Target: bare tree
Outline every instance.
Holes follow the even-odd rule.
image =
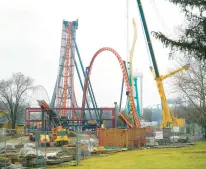
[[[194,122],[204,127],[205,131],[205,139],[206,137],[206,60],[198,60],[193,57],[185,56],[180,58],[181,57],[176,58],[176,60],[181,66],[187,63],[190,63],[190,69],[183,73],[176,74],[172,79],[173,87],[173,88],[178,94],[181,98],[182,102],[181,106]]]
[[[22,73],[16,73],[12,75],[12,77],[6,80],[1,80],[0,83],[0,100],[4,105],[8,113],[7,117],[9,121],[12,125],[12,129],[14,129],[16,125],[16,121],[18,118],[18,117],[22,115],[23,109],[25,107],[26,103],[26,98],[28,90],[32,89],[33,80],[29,77],[24,76]]]

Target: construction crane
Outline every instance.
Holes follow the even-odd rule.
[[[145,35],[149,50],[151,59],[152,60],[153,68],[151,66],[151,69],[154,73],[154,76],[156,81],[159,94],[161,99],[162,107],[162,123],[161,127],[164,128],[171,128],[172,126],[175,122],[172,118],[170,112],[164,89],[162,80],[163,81],[166,78],[171,76],[181,71],[185,70],[189,68],[189,65],[186,65],[166,75],[160,75],[159,72],[153,48],[150,37],[149,32],[146,21],[142,5],[141,0],[137,0],[137,4],[139,11],[140,15],[144,30]],[[153,70],[154,68],[154,71]]]

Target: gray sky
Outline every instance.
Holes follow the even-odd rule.
[[[91,59],[94,54],[99,48],[106,47],[112,47],[120,54],[123,59],[126,59],[126,0],[64,0],[58,1],[46,0],[42,1],[38,0],[33,1],[23,0],[0,0],[0,55],[1,59],[0,74],[0,78],[7,78],[14,72],[21,72],[35,79],[35,85],[43,85],[47,90],[51,99],[57,75],[60,52],[61,32],[63,19],[71,21],[79,18],[79,27],[77,31],[77,42],[84,65],[88,66]],[[95,61],[92,72],[91,79],[95,95],[99,106],[113,106],[114,101],[119,102],[122,76],[121,70],[117,60],[110,52],[103,52]],[[138,37],[135,49],[133,64],[134,71],[138,68],[139,72],[143,72],[144,79],[143,84],[143,99],[144,107],[155,104],[160,102],[159,96],[155,82],[149,69],[150,61],[145,43],[144,37],[137,7],[136,0],[129,0],[129,30],[130,34],[129,39],[129,45],[131,49],[133,37],[132,17],[134,17],[137,23]],[[175,6],[163,0],[150,0],[143,1],[143,5],[148,25],[150,31],[165,31],[164,26],[167,25],[170,36],[174,36],[173,28],[178,25],[183,21],[182,14],[180,17],[179,9]],[[160,72],[164,75],[172,66],[172,62],[168,62],[168,50],[163,48],[162,44],[156,40],[151,36]],[[76,96],[80,105],[82,94],[79,83],[76,79],[75,86]],[[155,2],[156,6],[165,22],[165,24],[161,24],[160,18],[154,10],[151,2]],[[166,84],[167,97],[172,97]],[[126,99],[125,92],[124,93],[123,103]]]

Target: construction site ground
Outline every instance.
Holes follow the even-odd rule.
[[[20,163],[25,163],[24,167],[30,167],[30,168],[40,163],[42,163],[37,165],[40,165],[45,166],[45,163],[41,162],[41,161],[36,159],[36,155],[43,157],[43,158],[47,156],[47,161],[46,159],[48,165],[58,164],[63,162],[74,161],[75,158],[76,148],[75,146],[77,137],[69,137],[69,145],[66,145],[62,147],[56,147],[54,142],[50,142],[50,145],[53,144],[52,146],[43,146],[43,147],[39,145],[39,141],[30,141],[29,136],[17,135],[13,135],[15,136],[7,136],[0,140],[0,168],[5,166],[6,165],[10,167],[16,168],[17,167],[22,168],[22,165],[18,164]],[[83,134],[83,133],[79,135],[79,139],[81,140],[82,144],[82,146],[86,144],[84,144],[90,140],[90,136],[87,134]],[[83,156],[85,157],[89,155],[87,151],[82,150]],[[17,160],[14,165],[10,163],[13,159]],[[96,138],[92,138],[97,142]],[[4,160],[5,156],[6,157],[8,158]],[[67,147],[70,145],[72,147]]]
[[[134,169],[138,168],[145,169],[165,169],[165,168],[169,169],[173,168],[190,169],[200,169],[206,168],[206,141],[201,141],[203,142],[198,142],[194,145],[180,148],[172,148],[152,149],[136,150],[124,152],[120,152],[112,155],[105,155],[97,156],[87,159],[82,160],[78,166],[73,167],[71,163],[66,163],[56,166],[49,166],[49,168],[53,168],[64,169],[68,168],[69,165],[71,167],[69,168],[82,169]]]

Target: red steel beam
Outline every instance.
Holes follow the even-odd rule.
[[[41,122],[43,120],[26,120],[26,122]],[[43,121],[47,121],[49,120],[45,120]]]
[[[77,110],[81,111],[84,109],[80,108],[49,108],[52,110],[76,110],[79,111]],[[26,109],[30,112],[42,112],[42,109],[40,108],[28,108]],[[103,111],[112,111],[115,109],[113,108],[99,108]]]

